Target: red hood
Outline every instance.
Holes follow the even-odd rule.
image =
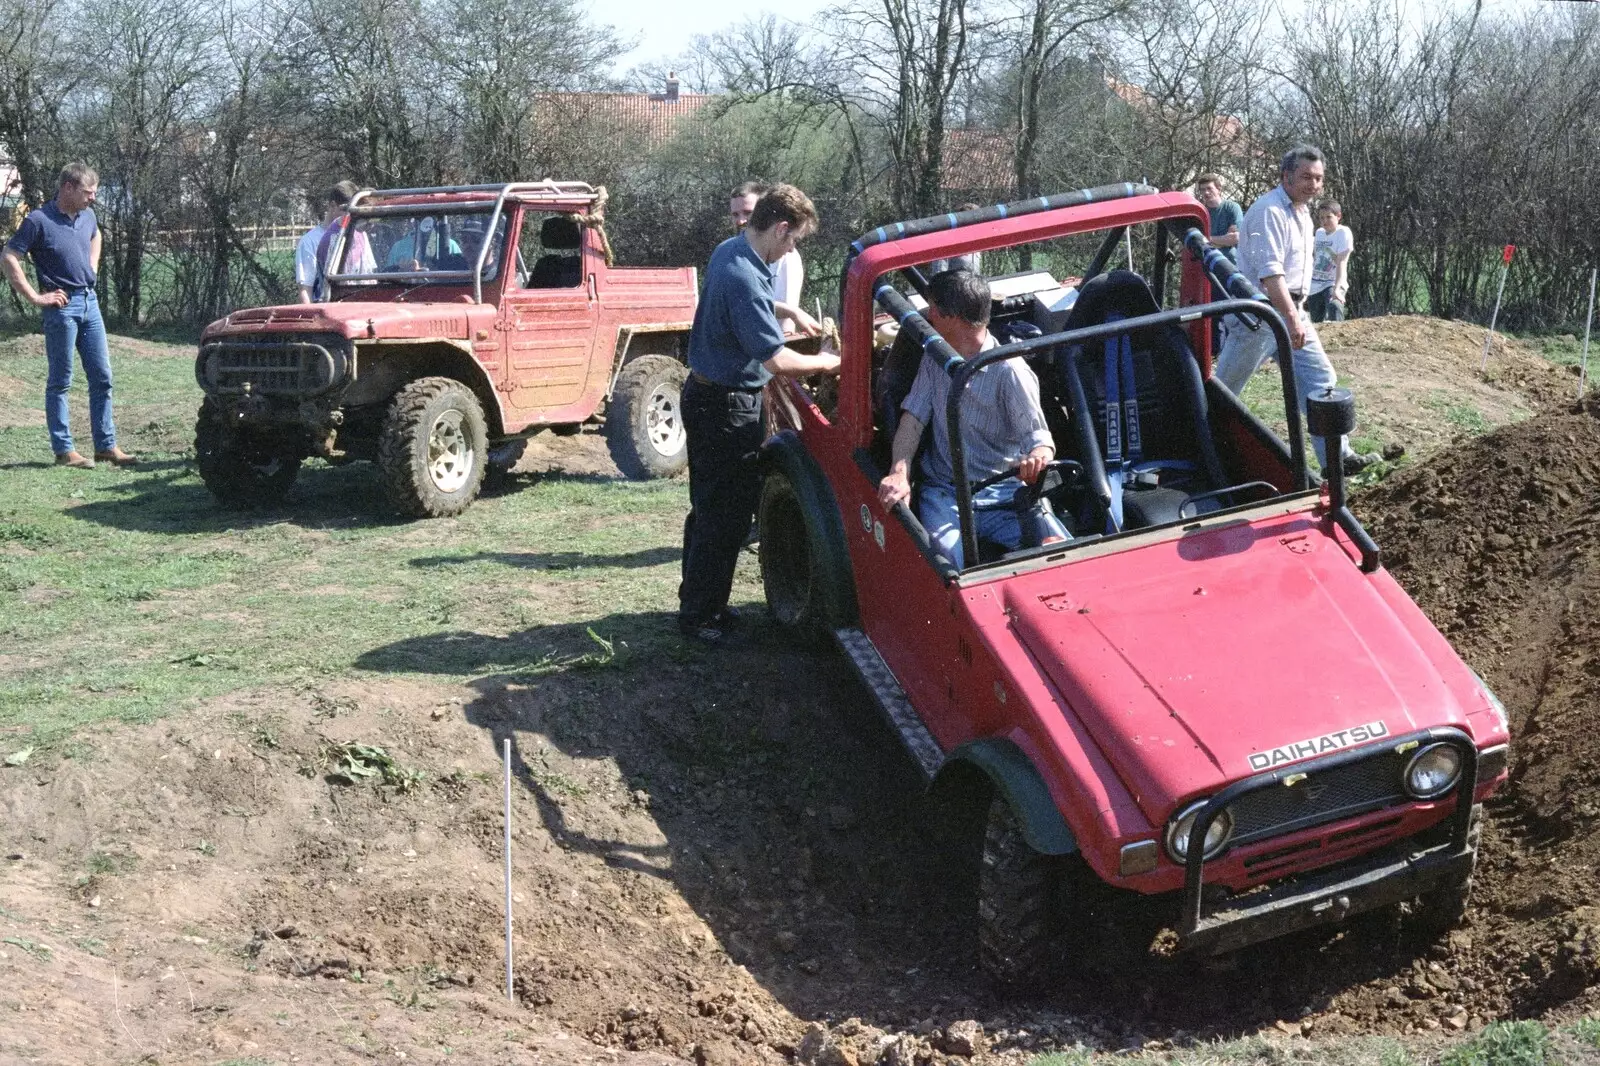
[[[1461,704],[1378,587],[1387,573],[1365,574],[1306,515],[1259,528],[1239,524],[1013,578],[1003,593],[1013,628],[1049,679],[1081,719],[1149,818],[1157,822],[1184,796],[1207,793],[1263,768],[1370,741],[1372,722],[1391,736],[1428,726],[1467,723]]]
[[[326,304],[295,304],[239,310],[213,323],[203,332],[202,340],[234,333],[287,332],[330,332],[357,339],[373,337],[402,338],[441,337],[464,340],[469,336],[470,323],[478,318],[493,317],[494,310],[491,306],[452,302],[414,303],[340,301]]]

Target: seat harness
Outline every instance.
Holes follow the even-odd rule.
[[[1140,431],[1137,386],[1130,334],[1124,333],[1106,339],[1104,360],[1106,449],[1105,457],[1110,493],[1110,513],[1117,532],[1123,525],[1123,488],[1129,473],[1142,459],[1142,444]],[[1123,320],[1125,315],[1114,312],[1106,316],[1106,322]]]

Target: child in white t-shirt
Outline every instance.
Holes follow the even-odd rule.
[[[1306,308],[1313,322],[1342,321],[1345,317],[1345,300],[1348,287],[1348,261],[1353,249],[1353,234],[1349,228],[1341,224],[1342,208],[1336,201],[1327,201],[1321,205],[1318,212],[1319,226],[1315,232],[1311,289],[1306,302]]]

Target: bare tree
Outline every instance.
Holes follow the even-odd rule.
[[[92,0],[78,17],[96,27],[96,33],[77,38],[86,51],[75,58],[90,71],[80,127],[93,154],[99,156],[103,193],[100,201],[105,227],[105,247],[117,314],[126,321],[139,322],[142,306],[145,254],[155,207],[177,183],[176,150],[194,131],[190,124],[198,91],[212,64],[209,12],[185,0]]]
[[[67,17],[61,0],[0,0],[0,87],[0,143],[5,144],[19,173],[24,202],[37,206],[53,195],[61,148],[61,103],[71,96],[79,75],[67,57],[63,20]]]

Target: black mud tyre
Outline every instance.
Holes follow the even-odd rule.
[[[1005,796],[995,795],[990,803],[978,875],[977,930],[978,961],[981,969],[1005,991],[1023,993],[1037,988],[1050,974],[1053,949],[1056,940],[1059,896],[1063,883],[1061,861],[1036,851],[1028,843],[1018,820]]]
[[[469,386],[447,377],[427,377],[410,383],[399,391],[390,403],[379,438],[378,461],[388,496],[398,512],[411,517],[447,517],[461,514],[478,495],[488,464],[486,424],[482,407]]]
[[[198,413],[195,434],[196,467],[204,484],[221,503],[233,507],[267,506],[281,501],[296,479],[302,460],[274,449],[267,441],[227,431],[224,413],[208,398],[202,404]]]
[[[682,393],[688,369],[673,357],[647,354],[630,362],[621,371],[606,410],[605,430],[610,454],[620,471],[629,479],[642,480],[676,477],[687,467],[687,439],[682,410]]]
[[[773,621],[793,637],[818,642],[837,629],[855,624],[857,613],[853,576],[837,505],[823,478],[792,433],[785,431],[768,443],[764,457],[766,468],[757,511],[760,568],[768,612]]]
[[[1468,845],[1472,855],[1471,863],[1465,874],[1456,880],[1421,896],[1410,904],[1409,927],[1420,938],[1430,941],[1443,937],[1460,924],[1465,916],[1470,898],[1481,843],[1483,810],[1481,805],[1474,805],[1468,832]]]

